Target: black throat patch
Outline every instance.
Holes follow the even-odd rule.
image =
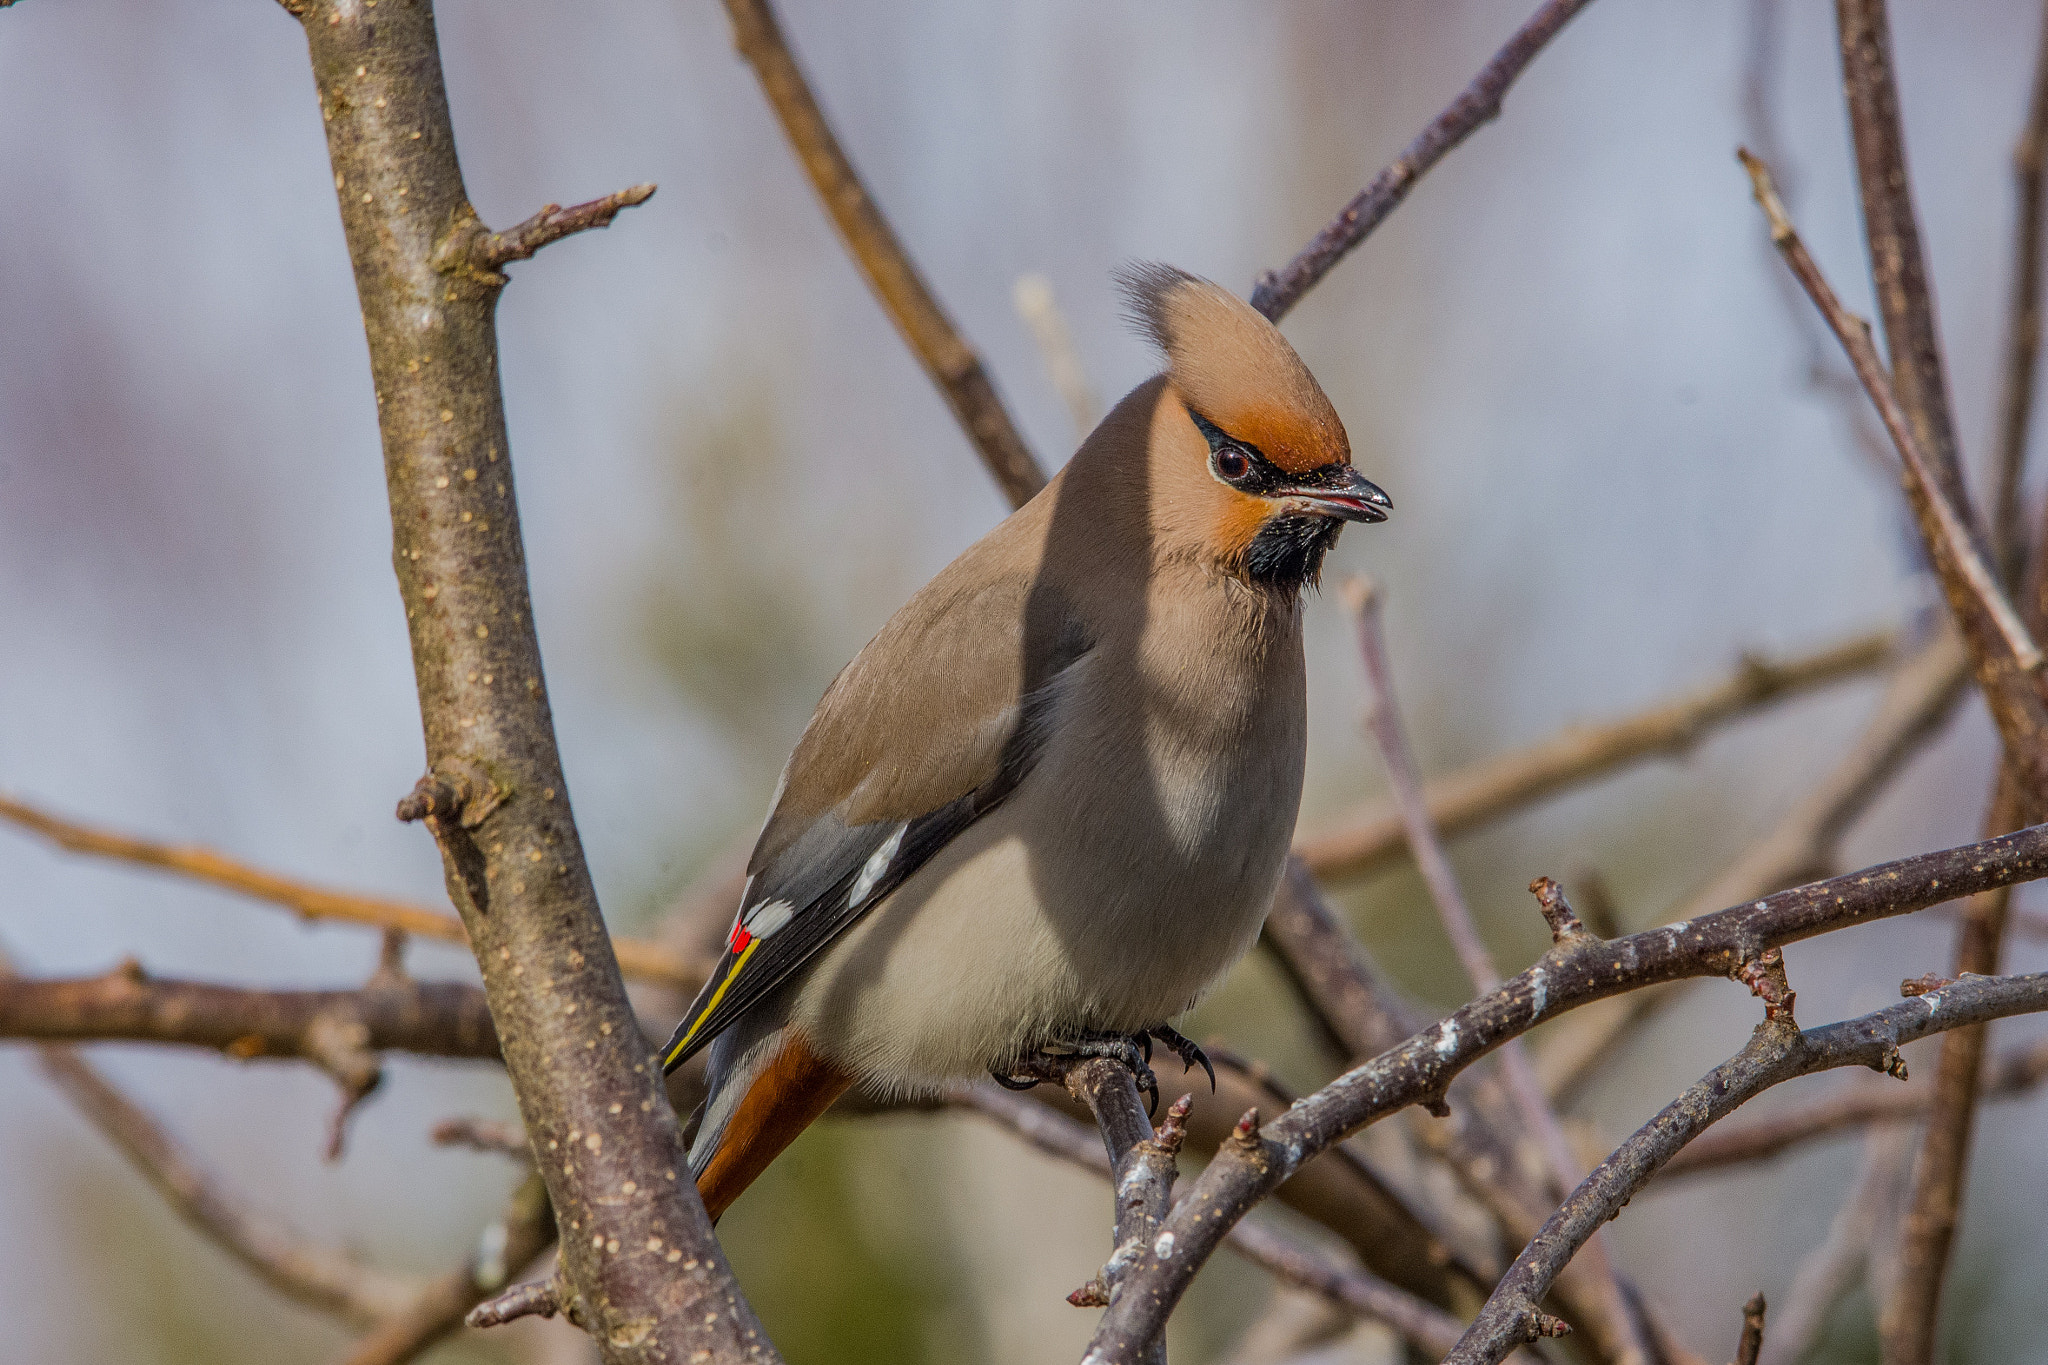
[[[1336,541],[1344,523],[1324,516],[1292,514],[1274,518],[1262,528],[1246,551],[1245,572],[1255,582],[1277,588],[1297,590],[1318,580],[1325,555]]]

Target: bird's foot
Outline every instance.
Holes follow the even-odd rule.
[[[1216,1091],[1217,1081],[1214,1067],[1200,1046],[1170,1026],[1162,1024],[1149,1028],[1147,1052],[1149,1057],[1149,1038],[1156,1038],[1174,1052],[1183,1063],[1185,1072],[1199,1066],[1203,1069],[1211,1083],[1212,1093]]]
[[[1160,1095],[1158,1079],[1147,1063],[1151,1038],[1144,1032],[1134,1034],[1090,1033],[1040,1045],[1035,1054],[1027,1054],[1006,1070],[991,1069],[991,1077],[1007,1089],[1027,1090],[1046,1080],[1063,1081],[1067,1071],[1080,1061],[1099,1058],[1121,1062],[1131,1073],[1138,1092],[1149,1096],[1148,1114],[1156,1111]]]

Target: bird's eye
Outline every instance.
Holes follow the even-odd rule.
[[[1216,454],[1214,463],[1218,474],[1226,481],[1235,482],[1245,477],[1251,471],[1251,462],[1247,455],[1239,449],[1226,447]]]

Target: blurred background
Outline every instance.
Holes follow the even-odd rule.
[[[1732,149],[1745,140],[1774,153],[1794,216],[1851,306],[1871,311],[1828,7],[1771,1],[1604,0],[1570,25],[1482,130],[1286,321],[1349,427],[1358,464],[1394,496],[1395,518],[1346,535],[1329,568],[1382,583],[1408,724],[1432,773],[1716,679],[1747,649],[1794,653],[1918,616],[1931,602],[1894,489],[1803,302],[1788,291]],[[438,857],[390,813],[423,764],[362,335],[299,27],[258,0],[26,0],[0,22],[0,790],[139,835],[204,843],[313,881],[439,902]],[[499,326],[537,616],[580,824],[614,929],[639,933],[760,818],[780,764],[828,678],[906,596],[1004,513],[998,494],[832,235],[712,0],[548,6],[441,0],[442,49],[470,196],[491,225],[654,179],[652,202],[512,269]],[[1050,280],[1098,397],[1110,402],[1153,370],[1108,281],[1120,261],[1164,259],[1240,289],[1290,254],[1442,107],[1532,8],[1531,0],[977,5],[787,2],[789,35],[860,169],[1048,464],[1073,449],[1072,424],[1011,294],[1020,275]],[[1075,1360],[1094,1318],[1061,1302],[1106,1253],[1108,1189],[966,1119],[913,1116],[819,1125],[721,1225],[744,1285],[791,1362]],[[19,1360],[320,1360],[348,1339],[331,1321],[283,1302],[182,1225],[14,1046],[0,1052],[0,1339]],[[109,1046],[93,1054],[236,1185],[311,1233],[416,1274],[456,1263],[513,1183],[506,1163],[429,1144],[437,1118],[515,1112],[494,1066],[395,1059],[336,1165],[320,1160],[333,1087],[310,1068]],[[1838,687],[1722,731],[1681,763],[1654,763],[1455,842],[1453,854],[1504,967],[1518,970],[1547,940],[1523,888],[1535,873],[1605,878],[1625,926],[1652,925],[1778,818],[1850,743],[1878,697],[1876,680]],[[1892,6],[1910,150],[1965,450],[1980,469],[1990,454],[2012,210],[2008,154],[2025,108],[2038,5]],[[357,984],[376,962],[376,938],[51,848],[0,827],[0,941],[26,972],[96,974],[131,953],[153,972],[257,984]],[[1751,1291],[1779,1293],[1852,1179],[1859,1144],[1845,1139],[1743,1174],[1640,1197],[1609,1235],[1694,1349],[1724,1359]],[[1987,1109],[1949,1300],[1953,1361],[2048,1361],[2031,1321],[2044,1271],[2041,1101]],[[1974,699],[1848,838],[1852,865],[1976,837],[1995,750]],[[1707,985],[1615,1059],[1580,1111],[1612,1143],[1747,1037],[1755,1007],[1739,986]],[[1333,592],[1309,605],[1312,723],[1305,829],[1382,790],[1348,626]],[[1790,967],[1808,1023],[1877,1007],[1949,956],[1949,927],[1923,916],[1795,947]],[[1417,878],[1403,869],[1343,892],[1360,934],[1416,997],[1446,1008],[1467,993]],[[1301,1086],[1324,1074],[1291,1001],[1255,956],[1187,1029],[1227,1036]],[[1175,1360],[1227,1360],[1272,1292],[1262,1274],[1221,1256],[1176,1320]],[[571,1328],[537,1323],[449,1344],[443,1361],[586,1359]],[[1828,1360],[1875,1358],[1867,1296],[1830,1324]],[[473,979],[460,950],[418,944],[420,975]],[[2048,967],[2048,950],[2019,942],[2011,969]]]

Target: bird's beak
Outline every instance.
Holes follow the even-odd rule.
[[[1318,483],[1298,485],[1285,491],[1281,496],[1290,511],[1326,516],[1352,522],[1375,523],[1386,520],[1392,506],[1390,496],[1346,463],[1315,471]]]

